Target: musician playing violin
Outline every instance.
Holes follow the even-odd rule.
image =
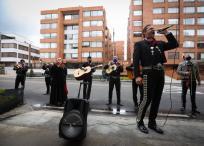
[[[20,82],[22,87],[24,90],[26,77],[26,73],[28,70],[28,66],[25,65],[25,61],[22,59],[21,58],[20,63],[16,64],[13,69],[14,70],[16,70],[16,75],[17,73],[15,83],[15,89],[19,89],[18,88]]]
[[[91,68],[91,73],[84,79],[83,80],[84,85],[83,83],[84,86],[83,87],[83,98],[86,99],[90,99],[91,90],[92,84],[92,75],[94,71],[95,73],[95,68],[93,68],[92,70]],[[82,65],[82,69],[88,66],[93,67],[92,59],[91,56],[88,56],[87,58],[87,62],[86,62]]]
[[[110,62],[109,63],[109,64],[104,66],[104,69],[106,69],[110,67],[111,65],[114,68],[115,65],[117,67],[114,69],[113,70],[109,75],[110,76],[109,83],[109,101],[107,105],[111,105],[112,103],[112,94],[114,86],[115,84],[116,90],[117,100],[117,104],[118,106],[122,106],[121,102],[120,93],[121,84],[120,81],[120,73],[123,72],[123,65],[122,67],[118,61],[118,60],[117,56],[114,56],[112,61]]]

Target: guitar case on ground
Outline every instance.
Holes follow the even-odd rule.
[[[86,137],[87,129],[87,117],[89,109],[89,101],[85,99],[79,99],[80,94],[81,84],[85,84],[84,83],[80,83],[78,98],[75,98],[67,99],[64,109],[63,117],[61,119],[59,125],[59,136],[65,139],[70,140],[81,140],[85,138]]]

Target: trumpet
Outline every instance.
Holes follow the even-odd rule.
[[[21,64],[17,64],[13,67],[16,69],[18,69],[22,68],[22,65]]]

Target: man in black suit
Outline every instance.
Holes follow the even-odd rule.
[[[28,67],[25,63],[25,60],[21,59],[19,64],[15,65],[13,69],[14,70],[16,70],[16,75],[17,73],[15,83],[15,89],[19,89],[18,88],[20,82],[22,87],[24,90],[26,77],[26,72],[28,71]]]
[[[145,126],[143,120],[145,116],[146,111],[150,103],[151,103],[148,127],[158,133],[163,134],[163,130],[158,127],[156,123],[156,119],[162,94],[163,89],[164,85],[164,71],[163,64],[166,62],[166,58],[164,53],[165,51],[173,49],[179,46],[177,41],[172,34],[167,31],[167,29],[161,30],[160,33],[165,35],[166,39],[167,37],[168,42],[160,41],[155,40],[154,35],[155,37],[155,29],[150,25],[146,25],[143,30],[142,32],[144,39],[144,40],[135,43],[134,48],[133,61],[135,81],[139,85],[143,84],[143,88],[144,94],[142,102],[140,106],[139,105],[139,109],[137,117],[137,125],[139,130],[144,133],[148,133],[148,129]],[[142,69],[142,75],[140,75],[140,70],[139,66],[141,63]]]
[[[95,69],[92,69],[91,72],[91,74],[84,79],[83,82],[84,83],[83,90],[83,98],[86,99],[90,99],[91,90],[92,84],[92,73],[95,72]],[[91,56],[90,56],[88,57],[87,58],[87,62],[86,62],[81,66],[83,67],[87,67],[88,66],[93,67],[92,60]]]

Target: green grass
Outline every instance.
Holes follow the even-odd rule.
[[[0,95],[0,106],[3,105],[11,100],[12,100],[16,97],[14,96],[4,96]]]
[[[5,91],[5,89],[1,89],[0,87],[0,94],[4,93]]]

